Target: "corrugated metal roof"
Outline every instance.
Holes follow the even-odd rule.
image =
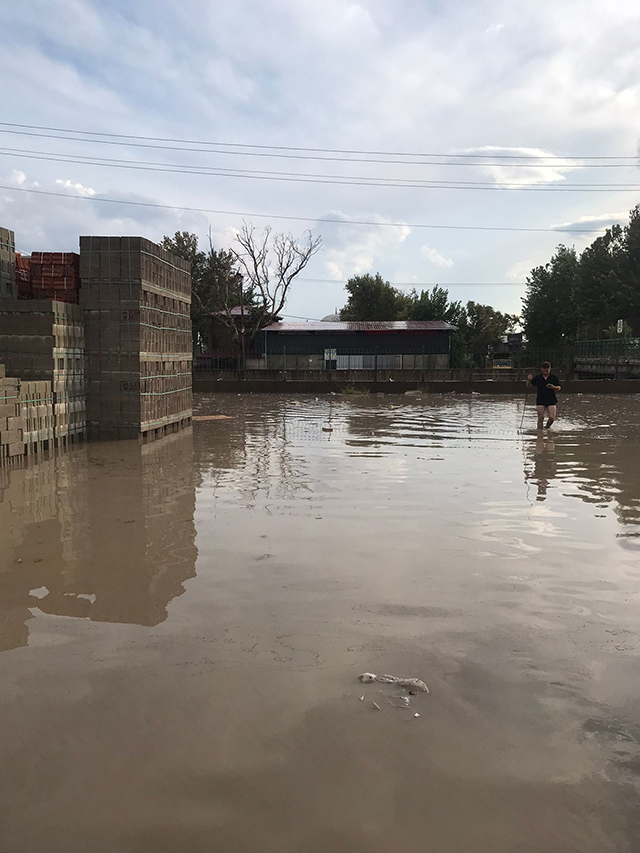
[[[444,321],[438,320],[431,321],[388,321],[332,322],[317,321],[303,322],[277,322],[265,327],[265,331],[278,332],[346,332],[371,331],[375,332],[396,331],[454,331],[456,327]]]

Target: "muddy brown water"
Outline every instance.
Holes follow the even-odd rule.
[[[0,471],[0,852],[5,853],[201,853],[208,850],[265,853],[484,853],[637,851],[640,847],[640,398],[574,396],[564,399],[553,435],[519,434],[522,400],[475,397],[379,398],[209,395],[197,398],[197,413],[232,417],[199,422],[188,432],[142,447],[134,443],[88,444],[20,470]],[[389,705],[393,687],[357,684],[356,676],[363,671],[422,677],[432,692],[412,698],[409,712]]]

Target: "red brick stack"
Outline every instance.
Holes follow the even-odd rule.
[[[22,256],[20,253],[15,253],[15,270],[16,288],[18,299],[33,299],[32,290],[30,258]]]
[[[30,261],[32,294],[30,298],[42,300],[52,300],[78,304],[80,287],[79,262],[79,255],[75,253],[41,252],[33,252]]]

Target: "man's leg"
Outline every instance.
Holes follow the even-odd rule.
[[[537,405],[537,427],[540,431],[543,427],[544,423],[544,416],[546,407],[542,405]]]
[[[555,422],[556,418],[556,405],[551,405],[547,407],[548,417],[546,427],[549,428]]]

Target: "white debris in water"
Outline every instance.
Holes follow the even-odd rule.
[[[390,675],[384,675],[378,676],[372,673],[361,673],[358,679],[363,683],[370,683],[375,682],[395,684],[408,690],[412,690],[419,692],[429,693],[429,690],[425,682],[417,678],[401,678]]]
[[[97,598],[96,594],[89,594],[81,593],[77,594],[68,592],[69,593],[64,593],[65,596],[70,597],[75,597],[79,599],[83,599],[88,601],[92,604],[94,604]]]
[[[381,709],[381,708],[373,699],[372,703],[375,709],[377,709],[379,712]]]
[[[49,589],[45,586],[41,586],[43,587],[33,589],[29,591],[29,595],[38,599],[42,599],[49,595]]]

